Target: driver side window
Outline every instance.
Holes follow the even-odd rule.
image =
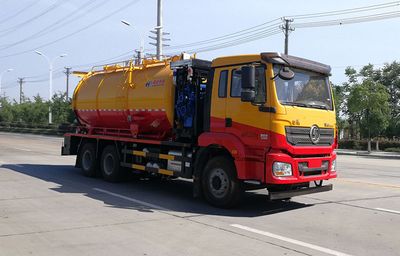
[[[239,69],[234,69],[233,71],[232,69],[231,86],[231,92],[230,96],[233,97],[241,97],[241,79],[242,81],[241,70]]]

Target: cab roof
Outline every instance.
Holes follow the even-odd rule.
[[[260,62],[261,60],[261,55],[259,54],[248,54],[246,55],[239,55],[229,56],[219,57],[213,60],[212,63],[211,67],[216,67],[227,66],[238,65],[255,62]]]
[[[214,68],[216,67],[231,66],[249,64],[256,62],[264,61],[270,63],[281,64],[287,66],[313,71],[319,73],[326,75],[330,75],[331,67],[328,65],[314,61],[294,56],[282,54],[275,52],[266,52],[264,53],[256,54],[240,55],[221,57],[214,59],[211,66]]]

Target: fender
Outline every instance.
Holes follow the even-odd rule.
[[[211,132],[207,132],[200,135],[198,139],[198,144],[202,147],[206,147],[212,145],[217,145],[222,147],[229,151],[229,152],[234,159],[234,163],[236,168],[237,174],[238,179],[243,180],[249,179],[263,181],[264,179],[264,162],[257,161],[246,159],[245,145],[241,141],[239,138],[232,134]]]
[[[245,158],[245,147],[244,145],[239,138],[232,134],[212,132],[206,132],[204,133],[203,133],[199,136],[198,141],[199,146],[203,147],[207,147],[211,145],[218,145],[223,147],[227,149],[235,160],[244,160]]]

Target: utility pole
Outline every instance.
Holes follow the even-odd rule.
[[[65,67],[65,71],[64,72],[66,75],[66,101],[70,100],[69,99],[69,76],[71,73],[71,67]]]
[[[285,41],[284,52],[287,56],[288,53],[288,49],[289,37],[290,32],[294,31],[295,29],[290,26],[290,23],[294,21],[293,19],[288,19],[284,17],[282,20],[284,23],[285,24],[279,27],[283,30],[285,37]]]
[[[142,52],[143,47],[140,47],[140,50],[135,50],[136,56],[135,55],[136,61],[136,65],[140,65],[142,63],[143,55],[143,50]]]
[[[160,60],[162,59],[162,38],[163,34],[162,33],[163,29],[162,20],[162,0],[157,0],[157,25],[156,29],[157,33],[157,48],[156,52],[157,56],[157,59]]]
[[[19,102],[20,104],[22,103],[23,95],[23,88],[24,78],[18,78],[18,82],[20,87],[20,98]]]
[[[162,41],[170,41],[170,39],[164,38],[162,37],[165,35],[169,35],[169,33],[167,33],[163,32],[163,26],[162,15],[163,17],[162,10],[162,0],[157,0],[157,25],[154,29],[156,30],[154,31],[150,31],[150,32],[155,34],[156,36],[157,37],[149,36],[149,38],[150,38],[157,41],[155,43],[151,42],[149,43],[152,45],[156,46],[156,57],[158,60],[162,60],[163,56],[163,52],[162,48],[165,46],[170,46],[162,43],[164,42]]]

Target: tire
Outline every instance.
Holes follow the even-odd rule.
[[[241,182],[237,178],[235,165],[234,165],[233,161],[225,157],[219,156],[221,157],[216,157],[209,160],[205,167],[204,172],[202,176],[202,183],[203,193],[206,200],[211,204],[217,207],[224,208],[230,208],[238,205],[242,196],[243,192],[243,188]]]
[[[120,158],[116,148],[114,145],[109,145],[104,148],[104,149],[101,156],[100,167],[102,175],[104,179],[105,180],[111,182],[120,182],[122,179],[124,175],[122,175],[126,172],[123,167],[120,166]]]
[[[96,149],[95,144],[93,143],[85,143],[80,151],[79,157],[80,161],[80,166],[82,171],[85,176],[90,177],[96,177],[97,166]]]

